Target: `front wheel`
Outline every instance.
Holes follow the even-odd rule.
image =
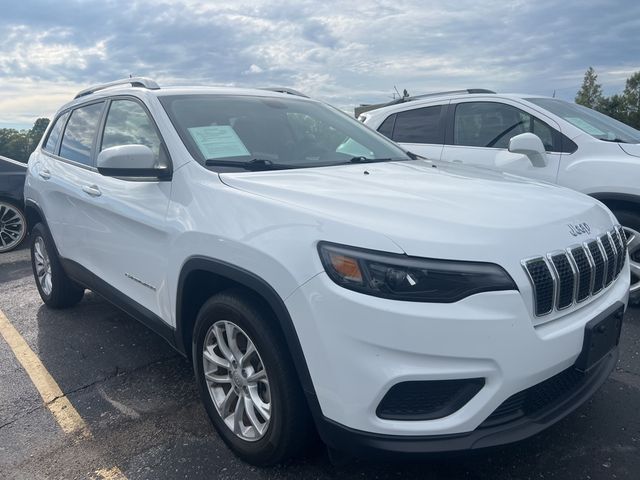
[[[243,460],[261,466],[279,463],[301,452],[312,437],[310,415],[284,340],[264,306],[245,292],[229,291],[218,294],[205,303],[198,315],[194,332],[193,359],[196,378],[205,407],[213,424],[227,445]]]
[[[65,308],[77,304],[82,298],[84,294],[84,289],[71,280],[66,274],[61,265],[51,236],[46,226],[41,223],[34,225],[31,236],[31,258],[33,273],[38,291],[44,303],[51,308]]]

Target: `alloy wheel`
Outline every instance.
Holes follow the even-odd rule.
[[[640,232],[639,232],[627,227],[623,227],[627,238],[627,243],[630,260],[631,279],[630,296],[632,301],[640,301]]]
[[[257,441],[264,436],[269,426],[271,415],[271,393],[268,375],[258,351],[248,335],[235,323],[225,320],[216,321],[209,329],[204,341],[202,354],[205,378],[209,393],[217,411],[227,427],[239,438],[246,441]]]
[[[23,240],[26,233],[26,222],[23,214],[18,208],[8,203],[0,201],[0,253],[11,250],[19,244]]]
[[[46,296],[51,295],[52,289],[52,284],[51,263],[45,246],[44,239],[39,235],[34,242],[34,253],[35,267],[38,284]]]

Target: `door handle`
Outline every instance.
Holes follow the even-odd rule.
[[[453,162],[451,163],[456,163],[461,164],[464,162],[461,160],[456,159],[451,161]]]
[[[40,177],[45,180],[49,180],[51,178],[51,174],[49,170],[47,169],[43,169],[45,170],[40,170],[38,174],[39,174]]]
[[[101,196],[101,192],[97,185],[91,185],[89,186],[84,186],[83,185],[82,190],[89,195],[95,197]]]

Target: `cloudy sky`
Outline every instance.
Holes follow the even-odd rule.
[[[572,99],[588,66],[593,65],[608,94],[622,89],[627,76],[640,68],[640,4],[637,0],[419,1],[406,0],[314,1],[208,1],[200,0],[54,1],[4,0],[0,14],[0,126],[28,128],[38,116],[50,116],[79,90],[91,84],[134,75],[154,77],[161,85],[189,85],[290,86],[347,110],[362,102],[384,101],[392,96],[394,85],[413,94],[470,87],[551,95],[555,90],[560,98]]]

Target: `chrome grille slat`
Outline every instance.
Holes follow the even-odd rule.
[[[594,274],[594,266],[583,246],[569,248],[570,256],[573,260],[578,272],[578,279],[576,291],[576,302],[580,303],[589,297],[593,288]]]
[[[557,284],[555,302],[555,307],[560,310],[570,307],[573,304],[575,295],[575,273],[566,253],[561,251],[561,253],[549,254],[549,260],[553,270]]]
[[[594,280],[591,294],[593,295],[599,292],[603,289],[604,285],[606,264],[604,255],[597,240],[595,240],[586,244],[587,250],[593,262],[594,268]]]
[[[551,252],[545,256],[534,257],[521,261],[522,265],[533,287],[535,315],[539,317],[568,308],[597,294],[613,283],[623,269],[627,254],[626,241],[622,228],[618,225],[612,230],[580,245],[571,246],[564,251]]]
[[[622,268],[624,260],[624,249],[621,242],[618,231],[615,230],[610,233],[610,237],[617,254],[616,257],[617,261],[616,262],[615,273],[616,277],[620,272]]]
[[[605,282],[605,287],[607,287],[613,282],[615,274],[615,270],[617,262],[617,258],[615,250],[613,248],[612,243],[608,235],[602,235],[598,240],[604,251],[606,257]]]

